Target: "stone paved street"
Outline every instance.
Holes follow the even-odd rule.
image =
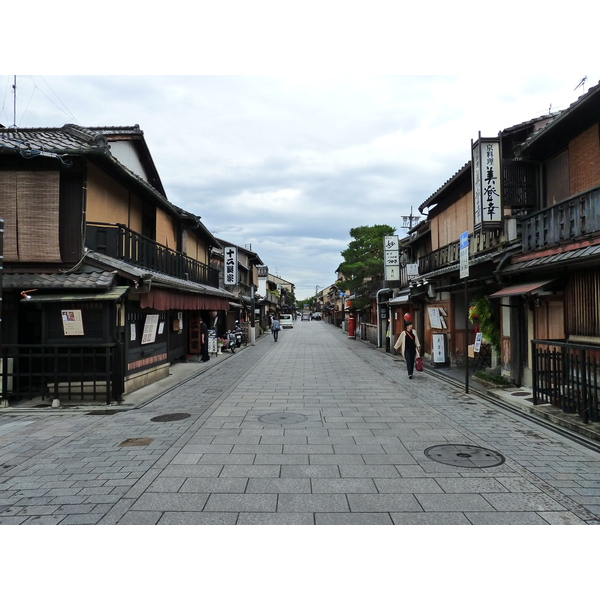
[[[529,421],[508,413],[474,394],[466,395],[455,385],[436,377],[435,370],[417,373],[411,381],[406,376],[405,363],[358,340],[350,340],[339,330],[323,322],[295,322],[294,329],[282,331],[278,343],[266,336],[226,359],[192,371],[151,401],[140,402],[137,408],[115,414],[90,414],[85,410],[11,411],[0,412],[0,524],[597,524],[600,519],[600,454]],[[432,446],[457,444],[490,450],[506,459],[500,464],[485,469],[443,464],[424,454]],[[150,401],[157,389],[152,386],[144,391]]]

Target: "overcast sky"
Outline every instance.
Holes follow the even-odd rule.
[[[403,220],[470,160],[470,141],[479,135],[494,136],[502,129],[566,107],[600,80],[600,65],[595,72],[580,63],[554,60],[540,64],[542,56],[557,52],[520,42],[521,50],[515,55],[514,44],[504,44],[500,52],[469,61],[470,44],[458,30],[453,45],[433,48],[431,41],[444,25],[426,14],[419,27],[410,27],[403,15],[395,21],[373,12],[345,14],[326,12],[317,20],[294,14],[295,29],[273,28],[244,12],[226,26],[230,47],[208,24],[225,22],[226,12],[209,12],[194,25],[180,19],[169,38],[172,52],[159,52],[173,15],[165,14],[159,38],[157,24],[137,20],[134,35],[128,30],[126,47],[115,26],[102,30],[101,23],[69,35],[85,41],[85,50],[33,54],[20,66],[22,74],[17,76],[17,110],[14,116],[13,75],[0,75],[0,123],[22,127],[58,127],[70,122],[85,126],[140,125],[170,201],[199,216],[216,236],[241,246],[249,244],[273,273],[295,284],[297,298],[303,299],[335,281],[335,271],[350,240],[349,229],[360,225],[388,224],[404,235]],[[515,56],[527,57],[533,47],[541,75],[531,68],[513,68]],[[396,63],[380,42],[395,36],[404,41],[410,35],[414,44],[395,47]],[[174,51],[184,38],[193,56]],[[403,62],[404,72],[393,68],[408,50],[413,58]],[[74,68],[66,59],[76,54],[86,58]],[[329,31],[325,23],[338,23],[341,18],[345,27]],[[93,75],[50,74],[65,70]],[[452,52],[467,53],[449,63]],[[127,9],[120,10],[119,19],[127,20]],[[374,9],[391,3],[374,1]],[[253,17],[252,27],[241,26]],[[587,76],[585,85],[574,89]]]

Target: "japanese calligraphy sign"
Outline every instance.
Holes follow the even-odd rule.
[[[237,247],[224,247],[224,284],[226,285],[233,286],[238,284],[238,270]]]
[[[399,240],[399,236],[394,235],[392,236],[384,236],[384,263],[385,281],[398,281],[400,278],[400,263]]]
[[[500,143],[497,138],[480,138],[472,146],[472,167],[474,214],[474,228],[476,232],[483,228],[497,228],[502,226],[502,176]]]

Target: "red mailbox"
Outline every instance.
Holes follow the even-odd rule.
[[[353,313],[351,312],[349,316],[348,323],[348,338],[353,339],[355,339],[355,318]]]

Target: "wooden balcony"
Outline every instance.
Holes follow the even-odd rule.
[[[455,240],[449,244],[438,249],[418,259],[419,265],[419,274],[424,275],[449,266],[455,266],[458,270],[460,259],[460,240]],[[491,250],[495,248],[499,245],[500,238],[497,231],[484,231],[478,233],[469,235],[469,256],[471,257]]]
[[[139,267],[181,279],[217,288],[219,287],[219,274],[218,270],[158,243],[135,232],[120,224],[87,223],[85,244],[89,249]]]
[[[600,187],[582,194],[568,199],[532,214],[522,221],[522,252],[527,253],[560,245],[565,243],[584,239],[588,236],[600,233]]]

